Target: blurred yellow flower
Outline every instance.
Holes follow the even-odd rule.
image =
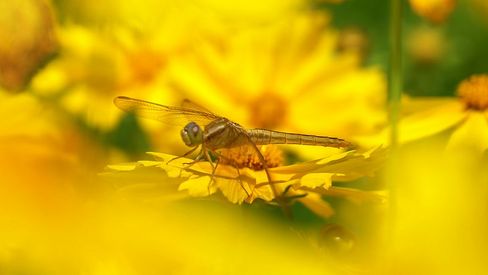
[[[451,14],[454,9],[456,4],[456,0],[409,0],[410,4],[412,8],[417,14],[434,23],[441,23],[445,21],[447,17]]]
[[[385,151],[381,149],[374,149],[364,153],[352,151],[345,152],[335,149],[330,149],[328,154],[321,159],[293,165],[283,166],[281,153],[275,146],[262,146],[261,150],[266,162],[275,191],[272,190],[262,163],[254,152],[246,148],[223,149],[218,165],[213,175],[213,165],[208,162],[199,162],[189,165],[193,161],[186,158],[175,158],[175,156],[161,153],[149,153],[157,160],[108,166],[110,175],[121,173],[117,178],[121,182],[130,181],[129,185],[137,185],[138,181],[133,178],[124,179],[134,173],[139,174],[138,170],[150,168],[166,172],[158,175],[152,171],[153,179],[144,178],[144,183],[152,182],[160,185],[165,183],[160,179],[167,175],[172,178],[180,178],[179,190],[187,190],[189,195],[199,197],[211,195],[218,190],[232,203],[251,203],[258,198],[267,202],[277,199],[276,194],[285,198],[295,198],[321,217],[328,217],[332,215],[333,211],[329,204],[321,199],[320,195],[338,196],[359,202],[365,200],[382,200],[383,196],[379,193],[362,191],[354,189],[337,187],[332,185],[332,181],[350,181],[365,176],[372,176],[376,170],[380,168],[385,159]]]
[[[339,52],[356,52],[363,61],[367,56],[370,50],[370,42],[367,34],[364,30],[359,27],[351,26],[352,27],[347,27],[341,30],[339,36],[337,44],[337,48]]]
[[[112,100],[114,96],[121,93],[144,96],[153,100],[168,100],[165,93],[160,92],[164,87],[163,73],[167,62],[166,52],[160,51],[156,45],[142,37],[123,29],[113,29],[109,32],[96,31],[77,25],[62,26],[58,31],[61,41],[59,57],[54,60],[43,70],[38,73],[33,80],[32,89],[35,93],[43,97],[56,99],[69,112],[82,118],[88,125],[105,130],[113,127],[121,114],[112,106]]]
[[[441,154],[431,148],[438,148],[443,145],[439,140],[431,139],[421,143],[402,149],[398,161],[401,168],[396,171],[396,175],[390,179],[396,190],[396,195],[390,199],[397,202],[392,216],[392,233],[385,251],[389,251],[393,254],[384,256],[392,261],[387,274],[483,274],[487,272],[486,258],[488,239],[486,235],[488,228],[487,216],[488,187],[486,163],[468,151],[458,151],[454,154]],[[459,126],[457,133],[469,124],[473,114],[467,114],[464,123]],[[476,135],[478,131],[486,131],[486,126],[484,130],[480,128],[470,133]],[[473,135],[474,139],[482,139]]]
[[[27,93],[12,96],[0,91],[0,116],[6,119],[0,120],[0,232],[0,264],[2,274],[46,273],[51,274],[145,274],[155,272],[162,274],[237,274],[258,271],[281,274],[305,272],[311,274],[336,273],[339,267],[316,248],[302,238],[302,234],[283,226],[253,215],[245,215],[239,210],[198,202],[156,203],[149,206],[131,202],[112,193],[113,189],[101,183],[98,177],[93,177],[98,165],[108,161],[96,145],[84,140],[83,135],[72,128],[65,116],[57,112],[48,101],[43,102]],[[156,177],[143,171],[147,181],[155,181],[165,192],[170,189],[165,184],[173,178]],[[161,176],[162,168],[156,168]],[[206,167],[201,163],[196,167]]]
[[[219,36],[227,30],[245,26],[272,22],[291,13],[299,4],[298,0],[271,1],[254,5],[248,1],[234,2],[230,4],[225,1],[197,0],[180,2],[168,1],[147,1],[142,5],[137,1],[130,0],[94,2],[90,0],[57,3],[59,12],[71,19],[57,27],[60,38],[60,53],[47,68],[39,73],[34,80],[33,91],[44,96],[56,97],[69,112],[77,115],[90,126],[104,130],[112,129],[121,115],[112,105],[112,97],[121,94],[142,97],[152,101],[162,101],[175,106],[181,99],[177,92],[169,92],[166,82],[166,67],[190,45],[208,36]]]
[[[125,274],[129,275],[146,274],[245,274],[253,273],[274,274],[340,274],[340,267],[309,243],[303,240],[299,234],[288,227],[268,220],[216,205],[202,203],[143,206],[116,198],[109,198],[104,200],[81,204],[76,208],[69,209],[70,216],[54,221],[47,220],[44,216],[34,218],[18,214],[24,223],[13,226],[1,215],[0,244],[0,263],[3,274],[85,274],[89,275],[106,274]]]
[[[33,73],[56,51],[58,42],[55,33],[55,26],[54,18],[49,1],[41,0],[20,0],[16,1],[0,1],[0,35],[0,60],[0,86],[10,90],[22,90],[28,83]]]
[[[344,138],[372,132],[387,119],[383,110],[385,99],[385,80],[379,68],[360,68],[361,59],[357,51],[337,51],[339,34],[328,26],[329,18],[322,12],[304,12],[287,19],[263,27],[240,30],[198,45],[193,51],[175,61],[169,68],[169,72],[173,87],[187,97],[220,115],[225,116],[248,127],[279,129],[291,132],[337,136]]]
[[[448,129],[452,129],[447,146],[448,150],[455,149],[468,149],[483,153],[488,147],[488,75],[483,74],[481,75],[474,75],[460,83],[457,90],[458,98],[407,98],[404,103],[404,114],[398,125],[400,143],[405,143],[439,133]],[[389,127],[377,135],[361,138],[360,142],[365,145],[371,146],[375,144],[388,144],[389,140]]]
[[[2,176],[0,183],[0,219],[2,230],[17,230],[23,226],[23,218],[36,220],[40,218],[51,221],[68,217],[70,209],[82,197],[75,190],[82,191],[81,194],[100,188],[90,185],[90,172],[99,168],[101,163],[106,163],[106,159],[97,146],[92,146],[73,126],[68,124],[50,108],[45,107],[34,97],[26,93],[13,96],[9,96],[0,90],[0,152],[0,172]]]
[[[422,64],[427,65],[440,62],[444,56],[448,47],[448,42],[445,36],[439,29],[430,27],[421,27],[413,29],[408,35],[407,42],[407,49],[409,54],[412,58],[417,64]]]

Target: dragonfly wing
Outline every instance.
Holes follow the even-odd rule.
[[[185,107],[177,107],[158,104],[138,99],[122,96],[114,98],[114,104],[122,110],[130,113],[134,113],[138,116],[159,121],[168,124],[184,125],[191,121],[203,126],[220,117],[210,112],[204,112],[203,110]]]
[[[181,107],[187,109],[194,110],[205,113],[215,115],[213,116],[218,116],[212,113],[214,112],[212,112],[206,108],[188,99],[184,99],[181,104]]]

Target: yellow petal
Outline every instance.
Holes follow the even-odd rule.
[[[399,126],[399,135],[400,143],[404,143],[438,133],[449,128],[462,121],[465,117],[464,106],[459,102],[454,100],[437,108],[428,110],[414,114],[400,121]]]
[[[386,99],[385,94],[385,80],[380,70],[376,68],[357,70],[357,64],[344,64],[342,68],[337,68],[337,59],[331,66],[329,75],[319,75],[320,81],[309,87],[295,97],[290,107],[289,122],[299,131],[314,134],[324,134],[346,138],[350,136],[369,133],[386,122],[386,114],[383,107]]]
[[[209,162],[200,162],[190,166],[184,163],[191,161],[184,158],[176,159],[169,164],[166,163],[175,156],[161,153],[149,153],[160,161],[142,161],[135,164],[124,164],[111,167],[122,171],[140,170],[140,168],[152,168],[157,167],[163,169],[171,177],[183,180],[178,190],[187,190],[191,196],[207,196],[219,190],[230,202],[240,204],[244,202],[251,203],[256,199],[261,199],[265,201],[271,201],[286,188],[291,185],[303,191],[322,192],[328,191],[331,187],[333,180],[350,180],[371,174],[380,167],[386,155],[386,150],[379,148],[374,148],[368,151],[362,152],[351,151],[332,154],[322,159],[290,166],[269,169],[271,180],[264,170],[255,171],[248,168],[242,168],[238,170],[234,167],[219,164],[214,174],[212,184],[209,188],[213,167]],[[312,201],[305,199],[317,211],[322,211],[320,215],[325,216],[331,215],[326,204],[322,202]]]
[[[170,173],[178,172],[179,173],[191,172],[203,174],[209,174],[213,170],[213,166],[209,162],[205,161],[198,162],[190,165],[195,160],[181,157],[177,157],[173,155],[162,153],[152,152],[148,152],[149,155],[154,156],[157,160],[161,160],[161,164],[160,167]],[[219,165],[216,171],[216,176],[226,177],[230,177],[234,178],[237,176],[235,168],[225,165]],[[178,176],[182,176],[181,174]]]
[[[437,107],[412,114],[401,119],[398,125],[399,143],[403,144],[423,138],[437,134],[452,127],[463,120],[466,116],[463,105],[457,100],[454,99]],[[364,146],[369,147],[382,144],[383,145],[389,145],[390,141],[390,127],[388,127],[377,135],[360,137],[355,138],[355,141]]]
[[[266,201],[270,201],[274,199],[274,194],[269,184],[268,178],[267,177],[265,171],[261,170],[254,173],[254,174],[256,181],[256,185],[260,187],[255,188],[254,192],[252,193],[256,196],[254,197],[260,198]],[[276,181],[281,180],[281,178],[274,176],[276,175],[271,174],[272,178],[272,181]]]
[[[438,108],[446,105],[447,104],[451,104],[455,101],[457,101],[457,99],[450,97],[413,97],[406,95],[402,95],[401,110],[402,116],[407,116],[419,112],[427,111],[428,110]]]
[[[137,163],[121,163],[123,164],[108,165],[107,168],[112,170],[119,171],[132,171],[138,166]]]
[[[330,204],[323,200],[322,199],[320,195],[312,193],[308,193],[307,196],[297,199],[312,211],[319,216],[324,218],[328,218],[334,214],[334,211],[330,205]]]
[[[122,163],[114,165],[108,165],[107,168],[111,170],[118,171],[132,171],[139,167],[152,167],[160,165],[160,162],[154,161],[137,161],[139,162],[126,163]]]
[[[484,114],[480,112],[475,111],[471,111],[468,115],[466,120],[455,130],[450,139],[446,150],[472,150],[476,152],[482,153],[488,149],[488,117]]]
[[[242,181],[242,184],[237,180],[232,179],[216,178],[215,182],[218,187],[224,195],[230,202],[235,203],[241,204],[248,196],[253,191],[251,187],[246,182]]]
[[[155,152],[147,152],[147,154],[152,156],[159,160],[166,161],[168,161],[176,157],[173,155],[163,153]],[[190,159],[183,158],[179,158],[174,160],[175,163],[182,163]]]
[[[303,176],[300,180],[300,185],[303,186],[313,188],[317,187],[321,187],[325,189],[328,189],[332,184],[332,179],[333,173],[311,173]]]
[[[332,186],[327,190],[320,188],[312,189],[304,187],[300,189],[302,190],[316,192],[316,193],[328,196],[345,198],[353,202],[358,203],[368,202],[382,203],[386,202],[387,196],[385,192],[379,191],[364,191],[356,189],[350,188],[338,187]]]
[[[189,194],[192,196],[198,196],[196,197],[205,196],[209,196],[209,195],[214,193],[216,190],[214,186],[210,185],[210,176],[195,176],[191,178],[190,178],[182,183],[180,185],[178,189],[179,190],[188,190]]]
[[[311,174],[320,173],[332,174],[332,180],[337,181],[348,181],[367,176],[372,176],[384,163],[388,154],[387,150],[380,148],[374,148],[369,151],[360,153],[361,152],[350,151],[334,155],[318,160],[293,165],[274,168],[270,169],[273,173],[280,174],[288,174],[294,178],[298,178],[306,176],[311,177]]]
[[[234,120],[241,120],[245,117],[246,112],[242,106],[236,106],[233,102],[232,94],[239,94],[241,102],[247,93],[230,80],[233,78],[227,75],[229,68],[223,68],[219,62],[224,62],[221,60],[214,60],[219,57],[212,56],[208,51],[202,51],[208,47],[202,47],[199,52],[200,55],[190,56],[186,58],[181,58],[169,68],[169,72],[173,79],[178,90],[183,92],[193,100],[216,113],[223,115],[227,115]]]
[[[183,180],[182,178],[170,177],[158,167],[160,164],[159,162],[139,161],[140,162],[113,165],[107,166],[107,171],[99,174],[102,182],[110,185],[116,188],[117,194],[126,197],[133,199],[138,198],[147,201],[156,201],[160,203],[182,199],[188,196],[185,192],[178,192],[178,186]]]
[[[288,174],[305,173],[319,168],[331,162],[341,160],[345,158],[350,155],[354,152],[350,151],[348,152],[342,152],[337,154],[333,154],[322,158],[317,160],[300,163],[286,166],[282,166],[270,169],[273,173],[284,174]]]

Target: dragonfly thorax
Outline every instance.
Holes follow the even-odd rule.
[[[180,133],[182,139],[186,145],[190,147],[194,147],[199,145],[203,143],[203,133],[202,129],[199,125],[194,122],[190,122],[182,129]]]

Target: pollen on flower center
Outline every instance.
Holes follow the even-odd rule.
[[[282,124],[285,117],[287,113],[287,102],[281,97],[273,93],[266,92],[261,95],[252,101],[250,106],[251,116],[251,121],[252,125],[257,127],[264,128],[273,129]]]
[[[244,146],[235,148],[227,149],[223,149],[221,152],[222,157],[220,159],[220,164],[226,164],[234,166],[238,168],[242,168],[246,167],[257,171],[264,169],[264,165],[256,152],[251,146]],[[277,146],[273,145],[266,145],[260,147],[261,154],[263,155],[267,168],[271,168],[279,166],[283,164],[283,155],[281,150]]]
[[[482,75],[476,75],[472,76],[468,79],[462,81],[457,90],[458,95],[465,104],[467,108],[477,110],[483,110],[488,109],[488,77],[487,73]]]

